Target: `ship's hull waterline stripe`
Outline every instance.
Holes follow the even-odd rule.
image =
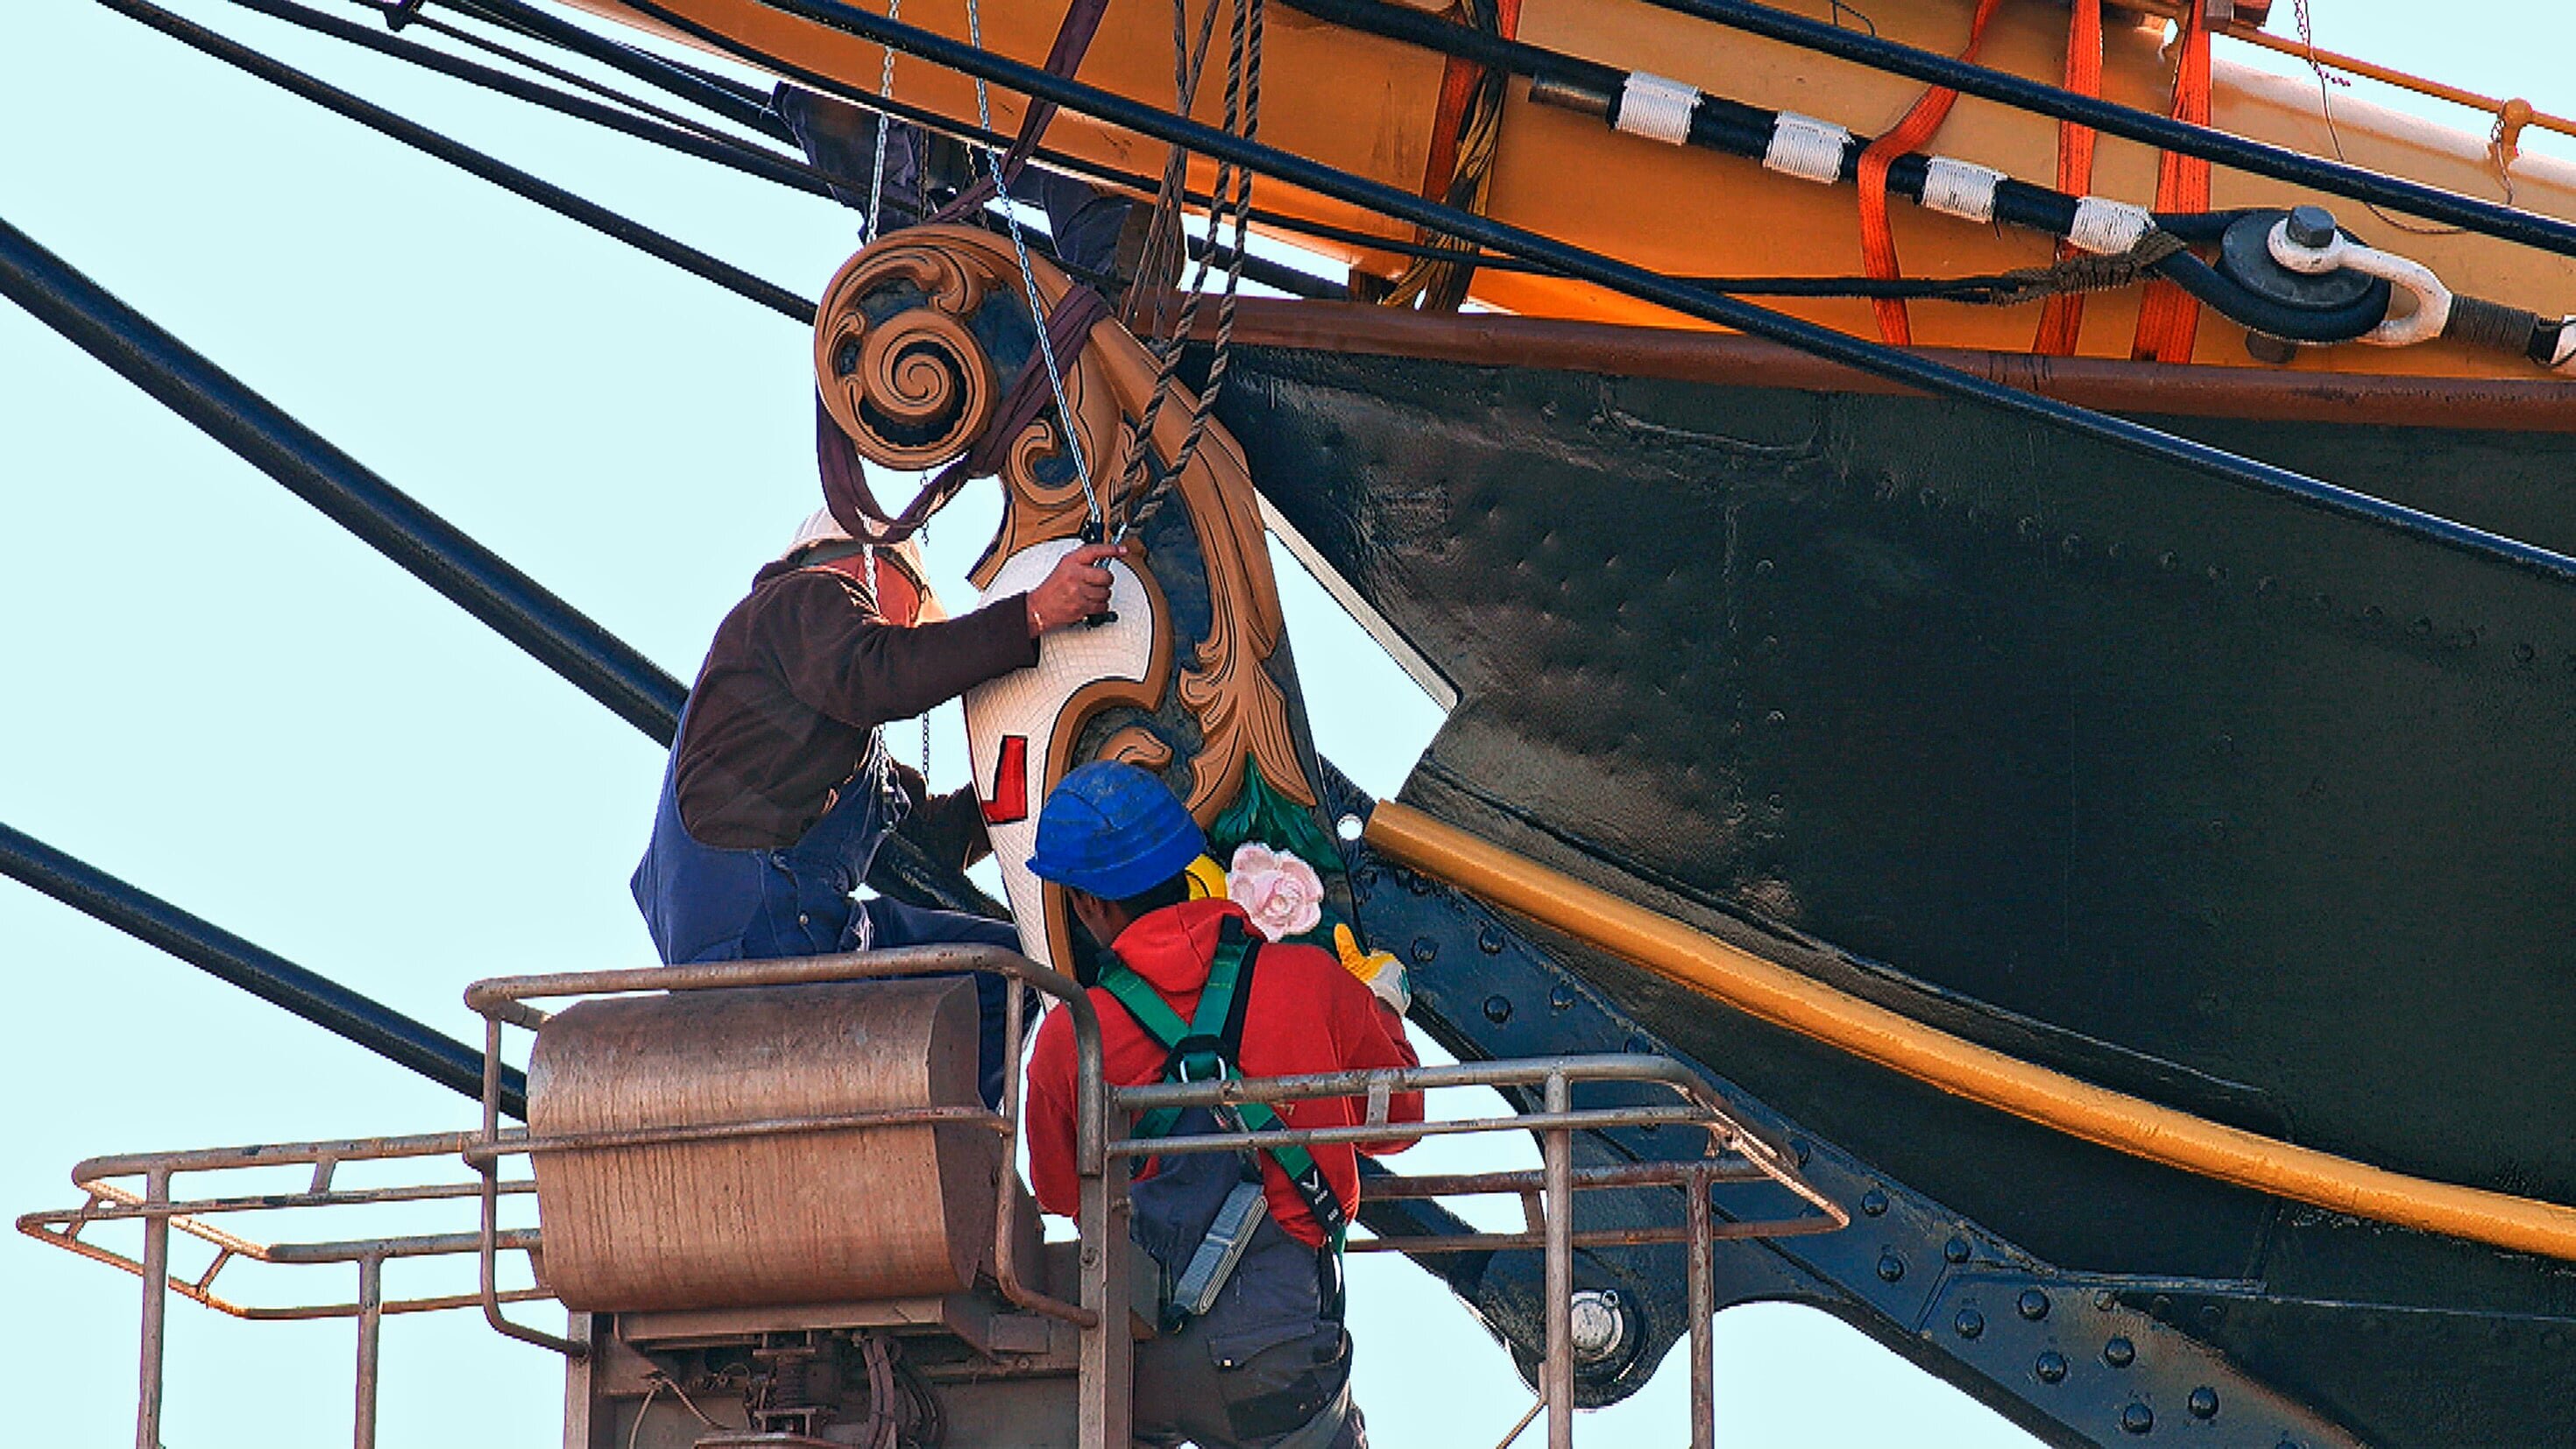
[[[2172,1168],[2352,1216],[2556,1258],[2576,1260],[2576,1208],[2410,1176],[2221,1124],[2105,1088],[1979,1045],[1830,987],[1390,800],[1373,810],[1363,839],[1381,854],[1753,1016],[1950,1093],[2083,1140]]]

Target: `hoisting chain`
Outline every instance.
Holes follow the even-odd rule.
[[[877,240],[882,234],[881,208],[884,188],[888,133],[894,123],[887,112],[880,109],[875,130],[874,155],[868,205],[864,218],[862,238],[863,245]],[[878,99],[882,101],[891,98],[896,52],[891,45],[884,50]],[[888,21],[899,21],[902,0],[889,0]]]
[[[1254,178],[1251,170],[1220,160],[1210,192],[1208,248],[1195,263],[1170,330],[1149,337],[1147,345],[1158,357],[1157,372],[1140,418],[1130,432],[1126,464],[1117,493],[1123,516],[1112,538],[1119,540],[1154,518],[1168,498],[1173,484],[1192,463],[1226,376],[1248,232]],[[1174,387],[1186,343],[1194,330],[1217,239],[1230,225],[1232,233],[1218,305],[1217,332],[1207,378],[1192,402],[1188,430],[1168,466],[1154,460],[1152,440],[1166,392]],[[1249,141],[1257,135],[1266,0],[1233,0],[1222,129]],[[1191,106],[1218,0],[1210,0],[1195,57],[1186,43],[1185,0],[1174,0],[1176,111],[1186,114]],[[1179,205],[1185,157],[1176,147],[1167,164],[1149,236],[1149,256],[1157,252],[1156,239],[1177,247],[1180,233]],[[1157,321],[1162,315],[1159,296],[1152,299]],[[1140,269],[1140,280],[1154,275]]]
[[[1074,423],[1048,326],[1048,310],[1043,302],[999,149],[986,149],[984,157],[1016,255],[1029,311],[1036,328],[1036,340],[1055,405],[1058,427],[1074,466],[1092,528],[1105,531],[1105,515]],[[987,83],[980,76],[974,81],[979,125],[986,134],[993,134]],[[970,44],[981,50],[979,5],[976,0],[965,0]]]

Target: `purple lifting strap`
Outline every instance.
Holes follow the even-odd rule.
[[[1105,12],[1107,0],[1071,0],[1043,68],[1050,76],[1071,79],[1094,38]],[[1039,100],[1031,103],[1012,145],[998,163],[1000,185],[1014,181],[1035,150],[1059,107],[1054,102]],[[996,178],[987,171],[930,219],[935,222],[948,222],[976,211],[997,194]]]

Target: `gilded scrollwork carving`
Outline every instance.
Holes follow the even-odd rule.
[[[992,358],[968,326],[992,289],[993,275],[974,258],[906,236],[858,253],[833,279],[820,307],[815,342],[816,377],[824,408],[865,458],[890,468],[914,472],[934,467],[963,452],[990,421],[1003,387]]]
[[[1010,369],[1033,343],[1024,307],[1018,262],[1006,241],[979,230],[942,226],[910,229],[869,247],[842,269],[824,299],[814,354],[826,409],[866,458],[891,468],[921,471],[963,454],[992,416],[1009,382],[986,349],[988,342],[1010,349]],[[1201,735],[1190,761],[1189,807],[1202,822],[1214,821],[1239,790],[1247,757],[1280,792],[1304,806],[1315,803],[1283,691],[1268,666],[1285,633],[1258,504],[1241,449],[1212,419],[1188,466],[1173,481],[1203,559],[1211,624],[1181,670],[1176,695]],[[1096,486],[1105,493],[1127,475],[1127,453],[1158,377],[1154,359],[1120,324],[1105,320],[1062,370],[1071,430]],[[1002,562],[1041,542],[1074,536],[1090,518],[1090,505],[1049,409],[1012,441],[998,468],[1006,500],[1000,531],[973,578],[987,587]],[[1160,460],[1177,456],[1194,400],[1176,385],[1157,412],[1153,449]],[[1034,266],[1041,307],[1052,310],[1072,284],[1040,259]],[[1129,729],[1110,740],[1114,754],[1135,751],[1142,744]],[[1120,517],[1140,500],[1103,496],[1102,506]]]

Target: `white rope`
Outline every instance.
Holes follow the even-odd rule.
[[[2154,217],[2145,209],[2129,204],[2092,196],[2078,197],[2073,223],[2068,233],[2068,240],[2079,249],[2098,255],[2119,255],[2132,250],[2154,227]]]
[[[881,108],[876,117],[873,166],[868,204],[864,217],[862,244],[872,243],[881,236],[881,210],[889,129],[894,122]],[[878,99],[882,101],[890,99],[895,65],[895,50],[889,45],[884,53]],[[888,21],[899,21],[901,0],[889,0]],[[916,154],[917,166],[921,158]]]
[[[1001,151],[988,149],[985,157],[1019,265],[1028,306],[1036,331],[1036,341],[1056,406],[1059,429],[1071,456],[1092,524],[1099,525],[1105,518],[1081,444],[1048,331],[1048,313],[1040,295],[1022,228],[1001,167]],[[979,126],[988,135],[993,132],[986,82],[979,76],[975,82]],[[978,0],[965,0],[971,46],[982,50]]]
[[[1994,221],[1998,185],[2006,178],[2002,172],[1976,164],[1939,156],[1928,157],[1921,204],[1927,210],[1982,223]]]
[[[1688,143],[1692,117],[1703,93],[1682,82],[1640,71],[1628,73],[1616,112],[1615,129],[1622,132],[1679,146]]]
[[[1777,114],[1763,163],[1765,168],[1818,183],[1833,184],[1840,179],[1844,156],[1852,137],[1847,127],[1785,110]]]

